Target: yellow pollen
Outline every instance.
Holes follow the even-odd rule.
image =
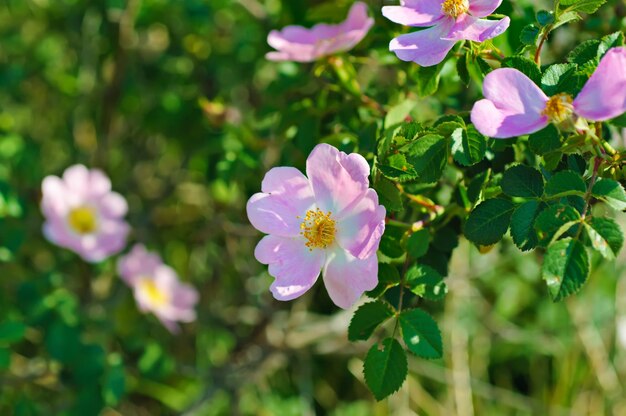
[[[168,296],[155,284],[154,280],[148,277],[140,278],[138,283],[140,291],[146,294],[150,302],[154,306],[162,306],[168,303]]]
[[[542,115],[546,116],[553,122],[557,123],[561,123],[567,119],[573,114],[574,110],[572,103],[573,99],[570,95],[563,93],[551,97],[548,101],[545,108],[542,113]]]
[[[97,225],[97,220],[96,215],[93,209],[88,207],[79,207],[70,211],[68,215],[67,220],[70,226],[76,233],[81,234],[88,234],[92,233],[96,231]]]
[[[306,246],[311,250],[314,248],[326,248],[334,242],[336,230],[336,223],[331,217],[331,211],[325,213],[318,208],[315,210],[308,210],[300,226],[301,230],[301,235],[307,239]]]
[[[446,15],[455,19],[461,15],[466,14],[469,10],[469,0],[445,0],[442,5],[442,12]]]

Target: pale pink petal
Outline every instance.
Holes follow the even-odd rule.
[[[128,285],[133,286],[139,278],[143,278],[153,276],[155,273],[157,268],[163,264],[161,257],[158,254],[147,251],[144,245],[140,244],[136,244],[130,252],[130,253],[120,258],[117,264],[117,270],[121,277]]]
[[[175,335],[180,333],[180,327],[176,322],[162,318],[158,316],[157,317],[158,319],[162,324],[170,333]]]
[[[620,115],[626,112],[626,47],[611,48],[602,59],[597,68],[574,101],[573,105],[577,114],[582,117],[594,121],[602,121],[610,119]]]
[[[58,176],[46,176],[42,183],[42,193],[43,197],[41,203],[42,210],[46,216],[55,215],[62,216],[66,215],[69,210],[69,204],[66,196],[68,192],[64,182]]]
[[[445,19],[439,24],[427,29],[399,36],[393,39],[390,43],[389,47],[390,51],[394,52],[399,59],[405,61],[411,61],[423,66],[433,66],[438,64],[445,59],[446,56],[455,44],[455,41],[441,39],[449,33],[454,21],[451,19]]]
[[[485,17],[492,14],[500,5],[502,2],[502,0],[469,0],[470,6],[469,13],[476,17]]]
[[[337,219],[338,224],[336,237],[338,242],[341,247],[347,250],[355,257],[363,259],[375,254],[378,248],[383,233],[385,228],[385,219],[386,211],[384,207],[379,204],[378,197],[376,193],[373,189],[369,189],[364,197],[355,205],[351,209],[346,211],[343,217]]]
[[[445,16],[442,11],[442,1],[425,0],[423,1],[412,2],[412,6],[384,6],[382,9],[383,16],[395,23],[407,26],[423,27],[424,26],[432,26]]]
[[[291,239],[271,235],[265,237],[260,241],[255,250],[255,256],[261,263],[269,264],[269,274],[276,279],[272,284],[270,289],[277,300],[291,300],[300,296],[308,290],[316,281],[324,264],[325,258],[325,251],[318,249],[309,250],[302,239]]]
[[[90,175],[89,171],[85,166],[81,165],[75,165],[70,167],[65,170],[63,175],[63,179],[68,189],[78,193],[88,195],[90,187]]]
[[[111,191],[111,182],[109,178],[102,171],[98,169],[91,169],[89,172],[89,191],[90,195],[100,196],[105,194]]]
[[[110,218],[119,218],[124,217],[127,213],[128,209],[128,205],[125,198],[119,194],[115,192],[109,192],[101,197],[99,201],[100,209],[100,213],[104,216]]]
[[[526,76],[518,70],[510,68],[501,68],[493,71],[486,76],[483,85],[483,94],[486,99],[478,101],[472,110],[471,117],[472,122],[481,133],[490,137],[501,138],[513,137],[534,132],[539,130],[548,124],[548,118],[541,114],[545,107],[548,97]]]
[[[362,295],[366,291],[374,289],[378,282],[378,261],[376,256],[374,255],[362,260],[354,257],[344,249],[338,247],[330,253],[324,269],[323,279],[329,295],[333,302],[338,306],[344,309],[350,308]]]
[[[368,178],[370,170],[368,163],[361,155],[354,153],[349,155],[328,144],[319,144],[313,150],[307,159],[306,166],[307,175],[311,183],[317,204],[322,211],[330,211],[337,216],[342,216],[342,211],[361,198],[369,187],[369,182]]]
[[[289,195],[296,195],[298,199],[303,199],[314,196],[309,182],[306,176],[297,169],[292,167],[276,167],[269,170],[265,175],[262,182],[261,189],[263,193]]]
[[[500,20],[493,20],[479,19],[469,15],[465,15],[457,19],[456,23],[445,38],[449,40],[468,40],[480,42],[496,37],[505,32],[509,26],[510,22],[510,18],[506,17]]]
[[[97,234],[82,237],[80,248],[77,252],[88,262],[100,262],[113,255],[118,253],[123,250],[126,245],[127,237],[130,231],[130,227],[126,222],[113,220],[102,221],[101,228]]]

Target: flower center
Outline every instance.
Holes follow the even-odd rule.
[[[82,235],[87,234],[93,233],[97,227],[97,220],[95,211],[91,208],[87,207],[79,207],[70,211],[68,215],[67,220],[71,228],[77,233]]]
[[[459,16],[468,12],[469,10],[469,0],[445,0],[442,5],[442,12],[446,15],[455,19]]]
[[[574,108],[572,104],[573,99],[570,95],[563,93],[551,97],[548,101],[544,110],[543,109],[542,115],[546,116],[552,121],[556,123],[561,123],[571,116],[574,112]]]
[[[308,210],[300,226],[301,230],[301,233],[307,240],[306,246],[311,250],[314,248],[326,248],[334,242],[336,230],[336,222],[331,217],[331,211],[325,213],[318,208],[315,210]]]
[[[152,305],[157,306],[162,306],[168,303],[168,296],[155,284],[154,280],[148,277],[145,277],[140,279],[138,284],[140,289],[146,296],[149,300]]]

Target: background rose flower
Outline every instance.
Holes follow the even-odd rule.
[[[299,297],[314,284],[322,270],[326,287],[333,302],[340,307],[349,308],[366,291],[376,287],[378,266],[376,252],[384,230],[385,208],[378,204],[378,196],[374,190],[369,188],[369,166],[362,156],[355,153],[348,155],[327,144],[319,144],[309,155],[306,165],[307,177],[295,168],[287,167],[274,168],[267,173],[262,184],[262,192],[252,196],[247,205],[248,218],[254,227],[270,235],[263,238],[256,247],[255,256],[260,262],[269,265],[269,273],[276,278],[270,289],[277,300],[289,300]]]
[[[520,71],[510,68],[502,68],[493,71],[486,76],[483,85],[483,94],[486,98],[475,103],[471,113],[471,121],[482,134],[496,138],[508,138],[533,133],[545,127],[551,122],[560,123],[574,115],[593,121],[604,121],[626,112],[626,47],[610,49],[600,62],[596,70],[575,99],[567,94],[558,94],[549,98],[536,84]]]
[[[345,21],[336,25],[318,24],[309,29],[299,26],[288,26],[279,31],[274,30],[270,32],[267,39],[270,46],[277,50],[266,55],[267,59],[278,61],[312,62],[324,56],[351,49],[365,37],[374,23],[373,19],[368,17],[366,4],[357,1],[351,8]]]
[[[199,300],[198,292],[193,286],[180,282],[176,272],[170,267],[163,264],[162,260],[158,255],[148,252],[142,244],[136,244],[128,255],[122,257],[118,262],[118,272],[122,278],[133,290],[134,296],[140,311],[145,313],[152,312],[169,331],[175,333],[180,330],[176,322],[193,322],[196,318],[195,305]]]
[[[88,170],[84,165],[75,165],[65,171],[62,178],[55,176],[47,176],[42,183],[43,196],[41,208],[46,220],[42,230],[48,240],[55,244],[73,251],[89,262],[99,262],[124,249],[130,228],[123,218],[127,214],[128,207],[125,199],[117,193],[111,191],[111,181],[102,171],[96,169]]]
[[[406,26],[423,27],[430,27],[423,30],[399,36],[390,41],[389,49],[395,53],[400,60],[414,62],[422,66],[432,66],[441,62],[458,40],[467,40],[482,42],[500,35],[508,28],[510,21],[508,17],[498,20],[489,20],[481,18],[491,15],[500,5],[503,0],[400,0],[400,6],[386,6],[382,8],[382,14],[390,20]]]

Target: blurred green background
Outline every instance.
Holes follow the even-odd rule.
[[[308,152],[321,141],[372,156],[381,117],[340,88],[327,64],[272,63],[265,60],[267,32],[285,25],[340,21],[352,2],[301,0],[3,0],[0,5],[0,415],[174,415],[388,415],[420,414],[435,415],[626,415],[626,346],[619,343],[616,330],[619,317],[626,317],[625,256],[612,265],[594,258],[593,275],[581,294],[561,304],[552,304],[540,278],[539,253],[521,254],[508,240],[484,256],[462,239],[452,259],[448,280],[450,291],[445,303],[424,306],[440,321],[444,339],[445,358],[434,362],[411,358],[409,382],[390,400],[376,404],[363,382],[361,361],[370,344],[346,341],[350,312],[337,311],[320,283],[301,299],[286,304],[273,300],[268,289],[272,279],[251,254],[261,235],[247,223],[244,204],[269,168],[282,164],[302,168]],[[103,169],[130,204],[131,241],[143,242],[201,291],[197,322],[185,325],[180,335],[170,335],[153,316],[139,314],[131,293],[115,273],[115,258],[94,266],[83,263],[74,253],[50,245],[41,235],[40,184],[45,175],[58,175],[75,162]],[[380,16],[381,1],[368,1],[376,24],[366,39],[344,59],[354,65],[365,92],[388,109],[409,103],[412,117],[423,122],[441,114],[469,110],[480,94],[478,87],[465,88],[458,81],[453,61],[444,67],[442,85],[433,97],[418,98],[414,64],[400,62],[386,49],[390,38],[404,30]],[[559,62],[578,42],[626,28],[624,1],[612,0],[592,17],[556,30],[543,55],[546,63]],[[519,32],[548,1],[505,1],[498,12],[512,16],[512,28],[495,43],[508,54],[520,47]]]

